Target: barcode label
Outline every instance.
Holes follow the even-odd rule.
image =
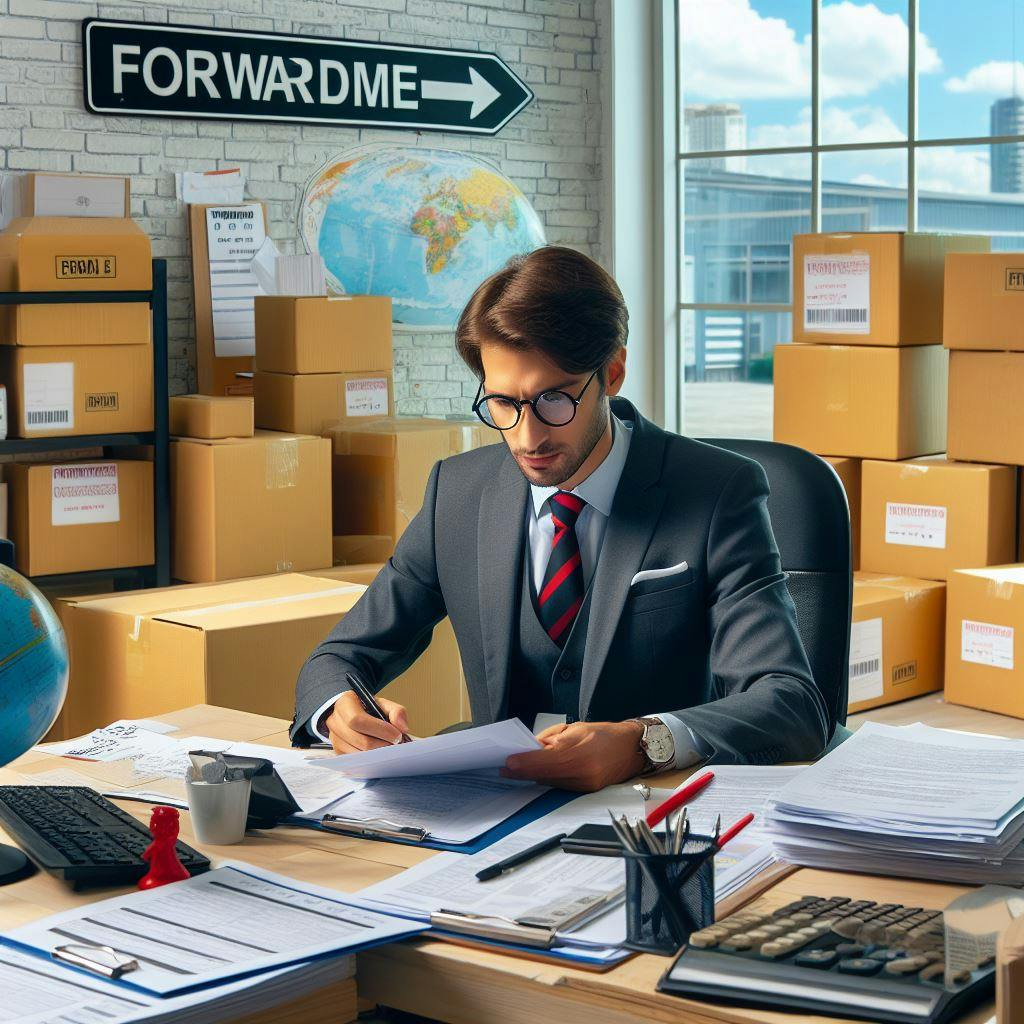
[[[849,703],[853,705],[882,697],[884,690],[884,682],[882,670],[883,652],[883,622],[880,617],[867,620],[854,622],[851,627],[849,665]]]
[[[67,431],[74,428],[74,364],[70,362],[55,363],[26,363],[23,368],[23,426],[26,431]]]
[[[829,332],[853,334],[868,334],[870,330],[870,255],[865,252],[805,255],[803,270],[803,328],[809,332]]]
[[[59,425],[64,426],[68,424],[69,418],[69,411],[66,409],[54,410],[30,411],[25,415],[28,426],[53,425]]]
[[[856,325],[867,324],[868,310],[860,307],[860,309],[807,309],[807,323],[814,325],[852,324]]]
[[[849,672],[851,677],[859,677],[873,673],[877,673],[880,668],[880,660],[876,657],[851,664]]]

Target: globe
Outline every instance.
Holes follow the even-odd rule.
[[[53,724],[63,704],[67,690],[69,665],[68,650],[63,630],[52,608],[43,596],[30,582],[8,567],[0,565],[0,765],[13,761],[40,740]],[[20,851],[0,845],[0,884],[22,876],[29,867]]]
[[[515,255],[528,252],[546,243],[541,222],[523,192],[495,167],[475,154],[415,147],[366,146],[334,156],[309,179],[300,209],[299,230],[308,251],[322,256],[329,289],[338,293],[386,295],[392,297],[394,322],[416,328],[450,330],[477,285]]]

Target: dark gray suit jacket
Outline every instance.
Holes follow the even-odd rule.
[[[641,416],[629,402],[615,397],[612,411],[635,426],[593,578],[589,623],[581,676],[579,720],[615,721],[658,712],[675,712],[711,749],[710,761],[764,763],[810,759],[821,753],[835,725],[816,686],[796,628],[796,617],[767,514],[768,484],[760,465],[736,454],[665,431]],[[298,678],[292,739],[301,745],[312,741],[306,725],[318,708],[345,687],[344,672],[354,668],[376,691],[403,672],[427,647],[435,624],[448,614],[458,641],[475,725],[507,717],[512,644],[517,614],[529,484],[503,442],[454,456],[433,466],[422,508],[398,542],[394,555],[354,607],[310,656]],[[689,568],[681,574],[630,583],[639,570],[675,566],[685,560]]]

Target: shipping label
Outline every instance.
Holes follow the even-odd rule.
[[[1012,671],[1014,667],[1014,627],[998,625],[964,619],[962,623],[961,634],[961,657],[963,661]]]
[[[870,257],[867,253],[805,255],[803,268],[804,282],[803,323],[805,331],[853,334],[868,334],[870,330]]]
[[[74,428],[74,364],[70,362],[25,364],[23,368],[23,426],[26,431],[60,431]]]
[[[55,272],[57,280],[104,279],[116,278],[116,255],[85,255],[63,256],[57,255],[55,259]]]
[[[880,617],[859,622],[852,623],[850,645],[849,670],[849,701],[852,703],[881,697],[884,691],[883,662],[883,621]]]
[[[53,466],[51,470],[51,521],[53,526],[61,526],[118,522],[120,518],[118,467],[116,463],[87,463]]]
[[[889,544],[941,549],[945,549],[946,545],[948,512],[946,506],[937,506],[896,502],[887,502],[885,522],[885,543]]]
[[[351,380],[345,382],[345,415],[352,417],[375,416],[388,416],[388,390],[386,378],[371,378],[369,379]]]

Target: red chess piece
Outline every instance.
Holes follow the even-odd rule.
[[[179,832],[179,813],[177,809],[166,806],[157,806],[153,808],[149,827],[154,839],[141,856],[150,864],[150,871],[138,881],[138,889],[147,889],[190,878],[189,873],[179,860],[176,850],[176,844]]]

